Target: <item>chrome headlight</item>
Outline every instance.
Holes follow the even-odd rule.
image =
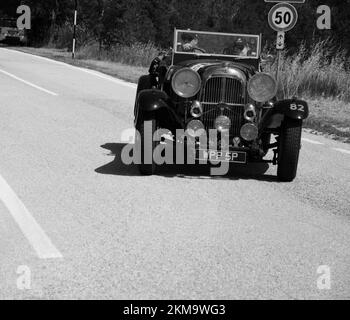
[[[175,93],[181,97],[184,98],[189,98],[195,96],[199,91],[201,87],[201,79],[198,73],[193,70],[189,68],[185,68],[178,70],[174,75],[172,81],[172,87]]]
[[[266,73],[257,73],[257,74],[253,76],[250,80],[248,84],[248,91],[249,95],[254,101],[259,102],[265,102],[275,97],[277,93],[277,83],[274,78],[270,75]]]

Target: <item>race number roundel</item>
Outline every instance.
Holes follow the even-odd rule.
[[[289,31],[294,28],[298,20],[298,13],[295,7],[288,3],[279,3],[272,8],[269,13],[268,19],[270,27],[277,32],[282,31],[286,32]]]

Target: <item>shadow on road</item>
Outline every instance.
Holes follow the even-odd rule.
[[[249,179],[271,182],[278,182],[277,177],[272,175],[265,175],[269,168],[269,164],[260,163],[255,164],[243,165],[237,165],[231,166],[229,173],[225,176],[210,176],[210,166],[198,165],[165,165],[157,167],[156,175],[165,177],[174,178],[174,177],[190,179],[223,179],[225,180],[230,179],[235,180],[244,179],[248,180]],[[126,144],[118,143],[108,143],[100,147],[111,152],[109,155],[115,157],[113,161],[95,170],[97,173],[106,175],[129,176],[143,176],[139,173],[137,165],[125,165],[121,160],[121,153]]]

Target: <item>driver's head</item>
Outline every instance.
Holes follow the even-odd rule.
[[[242,39],[243,38],[239,38],[235,41],[234,46],[234,48],[238,51],[242,51],[244,48],[244,43]]]
[[[184,43],[189,43],[194,46],[198,44],[198,36],[197,34],[189,33],[184,33],[181,38]]]

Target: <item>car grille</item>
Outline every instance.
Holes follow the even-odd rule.
[[[201,101],[204,103],[222,103],[236,105],[236,104],[243,105],[245,104],[245,95],[243,86],[240,80],[235,78],[221,77],[212,77],[207,81],[201,94]]]
[[[207,81],[202,92],[201,91],[200,99],[202,103],[204,113],[202,119],[203,122],[207,130],[214,129],[214,123],[216,118],[221,115],[224,115],[230,118],[231,122],[230,136],[240,136],[240,130],[243,124],[244,107],[246,99],[245,98],[245,89],[241,81],[235,78],[219,77],[213,77]],[[217,104],[226,104],[225,108]]]

